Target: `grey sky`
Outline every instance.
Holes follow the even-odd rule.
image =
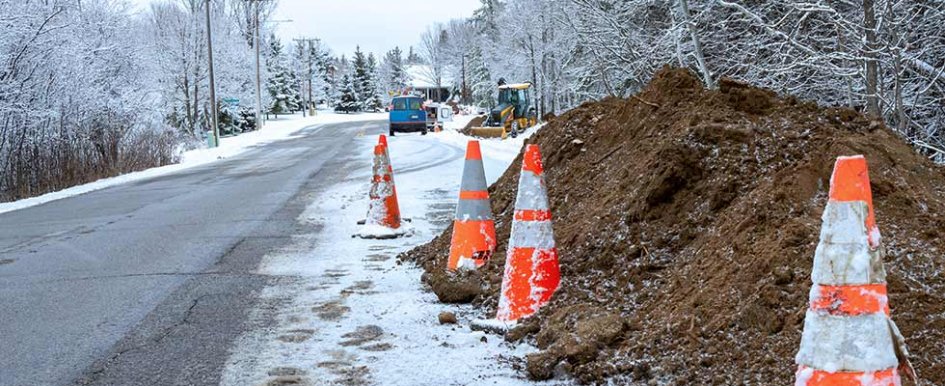
[[[405,52],[408,45],[416,46],[420,40],[421,33],[430,25],[436,22],[446,22],[451,19],[471,16],[473,12],[480,4],[480,0],[399,0],[395,1],[385,0],[280,0],[274,19],[292,19],[292,23],[279,23],[277,34],[285,40],[301,36],[321,38],[336,54],[344,53],[349,56],[359,44],[364,51],[380,55],[395,46],[400,46]]]
[[[421,33],[429,26],[437,22],[443,23],[455,18],[469,17],[480,4],[480,0],[355,0],[280,0],[274,19],[279,20],[294,20],[290,23],[278,23],[277,34],[287,44],[290,39],[302,36],[320,38],[337,54],[344,53],[349,56],[359,44],[364,51],[381,55],[395,46],[400,46],[405,52],[407,46],[417,46]],[[153,0],[128,0],[140,10],[144,10]]]

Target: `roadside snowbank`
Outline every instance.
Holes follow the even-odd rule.
[[[436,139],[446,144],[460,148],[465,151],[466,145],[469,140],[479,140],[488,184],[492,184],[500,177],[520,152],[526,140],[545,125],[543,123],[530,128],[515,138],[508,137],[505,141],[498,138],[475,138],[464,135],[454,130],[445,130],[439,133],[430,134]],[[459,127],[465,127],[465,124],[475,116],[467,116],[471,117]]]
[[[388,115],[379,113],[353,114],[338,114],[320,111],[315,117],[301,117],[301,115],[293,115],[274,120],[268,121],[262,130],[231,137],[221,138],[220,146],[216,148],[201,148],[184,152],[179,163],[111,177],[30,198],[0,204],[0,213],[22,209],[126,183],[164,175],[237,155],[256,145],[287,139],[302,128],[313,125],[386,119]]]

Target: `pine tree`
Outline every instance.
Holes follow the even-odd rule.
[[[333,63],[333,61],[328,52],[322,51],[316,58],[318,71],[321,81],[322,98],[331,106],[333,102],[336,90],[334,79],[336,68]]]
[[[358,97],[358,100],[364,103],[368,102],[371,98],[372,87],[371,82],[371,68],[368,60],[358,46],[356,49],[353,60],[353,80],[354,90]],[[368,106],[362,106],[362,109],[366,108]]]
[[[380,91],[378,73],[377,62],[372,52],[367,57],[367,68],[369,83],[365,90],[366,92],[364,96],[365,110],[376,112],[383,108],[383,103],[380,96]]]
[[[267,80],[267,89],[270,97],[269,112],[277,116],[280,114],[286,114],[299,110],[302,99],[299,90],[299,84],[298,80],[286,64],[285,58],[283,54],[283,47],[278,38],[272,35],[270,39],[270,55],[267,59],[267,65],[270,76]]]
[[[386,82],[385,88],[389,91],[399,93],[406,89],[408,81],[403,55],[398,46],[386,53],[384,60],[385,66],[388,67],[388,78],[383,80]]]
[[[492,106],[494,103],[494,95],[496,88],[493,82],[488,68],[483,58],[482,49],[478,46],[474,46],[469,55],[467,60],[468,68],[468,86],[471,90],[473,100],[475,105],[483,107]]]
[[[312,86],[313,90],[313,103],[317,104],[321,101],[325,101],[330,104],[332,94],[331,92],[330,73],[331,69],[329,52],[323,48],[320,40],[315,38],[315,43],[309,46],[309,55],[313,63],[313,82]]]
[[[340,96],[335,108],[335,111],[341,111],[346,113],[355,112],[360,110],[360,104],[358,100],[356,92],[355,93],[353,82],[350,76],[346,74],[342,80],[342,88]]]
[[[480,0],[481,4],[480,8],[474,11],[472,20],[478,28],[480,33],[484,34],[489,38],[495,40],[499,35],[499,29],[497,20],[504,7],[502,3],[498,0]]]
[[[423,59],[415,52],[412,46],[411,47],[410,45],[408,54],[406,59],[406,63],[410,65],[418,64],[422,64],[423,63]]]

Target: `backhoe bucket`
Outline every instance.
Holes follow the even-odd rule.
[[[470,129],[470,135],[475,137],[488,138],[500,138],[504,139],[507,137],[507,133],[504,127],[474,127]]]

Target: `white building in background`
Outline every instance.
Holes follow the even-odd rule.
[[[435,102],[444,102],[448,100],[452,97],[451,92],[453,75],[451,71],[444,69],[441,75],[440,87],[437,86],[434,74],[430,66],[422,64],[406,65],[406,71],[409,78],[408,83],[408,91],[419,95],[423,97],[427,100],[431,100]]]

